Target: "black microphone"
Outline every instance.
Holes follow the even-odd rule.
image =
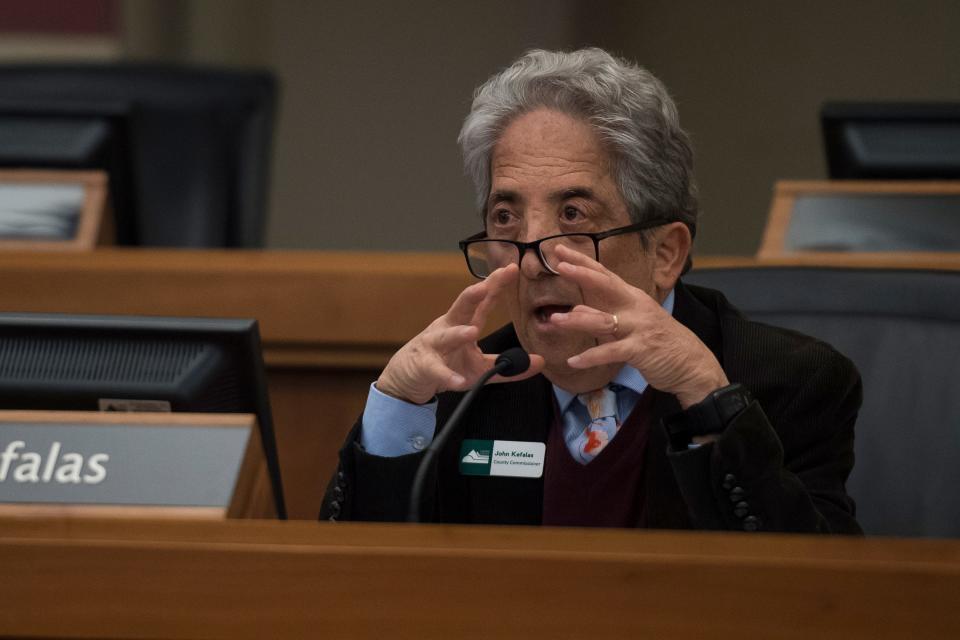
[[[513,376],[518,375],[526,371],[530,365],[530,357],[521,347],[514,347],[500,354],[495,361],[494,372],[504,376]]]
[[[411,490],[407,522],[420,522],[420,509],[426,476],[437,454],[441,450],[463,415],[479,391],[493,375],[514,376],[525,372],[530,366],[530,357],[522,348],[514,347],[500,354],[495,361],[494,367],[484,373],[463,397],[444,425],[427,448],[414,477]]]

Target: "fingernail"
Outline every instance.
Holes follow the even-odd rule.
[[[578,355],[574,355],[576,356],[569,357],[567,361],[570,366],[576,366],[580,364],[581,357]]]
[[[568,313],[558,312],[550,315],[550,320],[565,321],[568,317]]]
[[[459,386],[465,383],[465,378],[459,375],[455,375],[451,377],[451,384],[454,386]]]

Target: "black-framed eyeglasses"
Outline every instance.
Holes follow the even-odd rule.
[[[559,234],[528,242],[487,238],[485,230],[457,243],[464,255],[470,272],[477,278],[484,279],[497,269],[512,264],[519,264],[527,250],[533,250],[546,270],[551,273],[559,274],[556,268],[560,261],[556,254],[556,249],[560,244],[600,262],[600,241],[613,236],[636,232],[667,224],[677,220],[658,217],[646,221],[595,233],[575,233]]]

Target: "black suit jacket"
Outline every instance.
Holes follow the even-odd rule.
[[[674,316],[696,334],[714,353],[731,381],[742,383],[752,391],[756,401],[734,419],[717,441],[689,451],[671,453],[661,418],[681,410],[674,396],[654,390],[652,428],[645,455],[645,504],[642,527],[860,533],[851,499],[844,486],[853,464],[854,423],[861,400],[860,378],[853,364],[825,343],[799,333],[748,321],[717,291],[677,283]],[[540,374],[522,382],[487,385],[439,457],[438,469],[428,478],[424,519],[441,522],[541,524],[543,502],[543,479],[459,475],[459,446],[464,438],[545,442],[554,417],[554,397],[550,382]],[[422,453],[387,459],[367,454],[359,444],[359,421],[341,450],[339,469],[327,489],[320,518],[363,520],[404,520],[407,509],[410,485]],[[496,354],[519,343],[510,325],[481,341],[482,350]],[[436,423],[442,426],[463,394],[441,393]]]

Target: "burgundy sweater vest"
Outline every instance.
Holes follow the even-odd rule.
[[[650,426],[651,393],[644,393],[616,435],[590,463],[582,465],[573,458],[564,441],[559,410],[555,409],[554,421],[548,436],[544,474],[543,525],[563,526],[636,527],[643,517],[644,483],[643,464]]]

